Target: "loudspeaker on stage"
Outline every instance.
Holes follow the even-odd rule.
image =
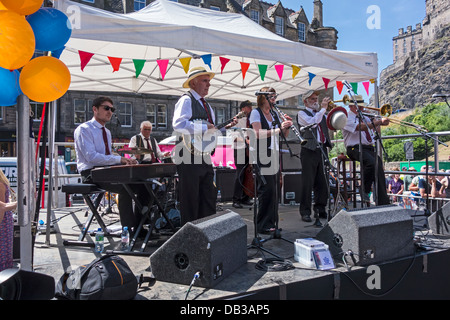
[[[341,261],[344,253],[351,249],[357,265],[368,265],[403,257],[413,255],[415,250],[413,239],[413,223],[412,219],[405,209],[395,205],[382,206],[351,210],[346,211],[342,210],[330,220],[328,224],[317,234],[316,238],[328,245],[334,261]]]
[[[247,262],[247,227],[241,216],[234,212],[230,211],[225,213],[219,213],[206,218],[187,223],[183,226],[167,241],[150,256],[150,264],[152,273],[156,280],[189,285],[197,272],[200,272],[200,278],[196,281],[195,286],[211,288],[221,281]]]
[[[450,235],[450,202],[447,202],[447,203],[435,212],[428,217],[428,221],[429,227],[432,231],[435,234],[446,235]]]

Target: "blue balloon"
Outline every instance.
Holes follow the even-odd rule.
[[[17,97],[23,93],[20,88],[19,81],[20,74],[18,70],[11,71],[0,67],[0,106],[14,106],[17,102]]]
[[[68,17],[62,12],[54,8],[47,7],[43,7],[26,18],[28,22],[31,26],[34,32],[36,43],[36,49],[43,51],[53,51],[62,48],[70,38],[72,32],[72,28]]]

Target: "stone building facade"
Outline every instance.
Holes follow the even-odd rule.
[[[126,142],[139,131],[140,123],[145,120],[150,120],[154,127],[152,135],[159,141],[171,135],[172,131],[171,121],[173,117],[174,108],[179,96],[116,93],[68,91],[64,96],[57,101],[57,114],[55,142],[73,141],[73,133],[78,125],[92,117],[92,100],[99,95],[109,95],[118,109],[116,115],[108,125],[111,130],[115,142]],[[310,45],[333,49],[337,49],[337,30],[332,27],[325,27],[322,13],[324,9],[321,0],[313,0],[314,10],[312,18],[308,19],[307,15],[301,5],[297,10],[285,8],[280,0],[275,4],[257,0],[177,0],[181,3],[226,12],[244,14],[267,29],[293,41],[297,41]],[[6,150],[8,156],[16,156],[15,143],[15,108],[0,107],[0,141],[2,149]],[[117,13],[128,13],[142,9],[153,0],[71,0],[84,4]],[[237,113],[240,101],[224,100],[209,101],[215,110],[218,123],[227,120]],[[43,104],[30,101],[32,110],[33,132],[38,133]],[[297,96],[277,103],[285,106],[288,114],[295,114],[302,102]],[[332,90],[326,94],[332,94]]]

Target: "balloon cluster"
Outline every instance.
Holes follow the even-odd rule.
[[[18,95],[25,94],[30,99],[37,102],[48,102],[58,99],[67,92],[71,80],[70,73],[66,65],[57,56],[41,56],[33,59],[35,50],[50,52],[61,52],[69,39],[72,32],[70,21],[64,13],[56,9],[48,7],[41,7],[44,0],[0,0],[0,106],[11,106],[16,104]]]

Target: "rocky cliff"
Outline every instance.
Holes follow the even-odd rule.
[[[381,72],[379,88],[379,97],[380,105],[388,103],[395,110],[402,108],[410,109],[428,104],[443,101],[431,97],[436,93],[450,93],[450,25],[448,25],[442,29],[435,42],[422,49],[412,53],[409,57],[390,66]]]

